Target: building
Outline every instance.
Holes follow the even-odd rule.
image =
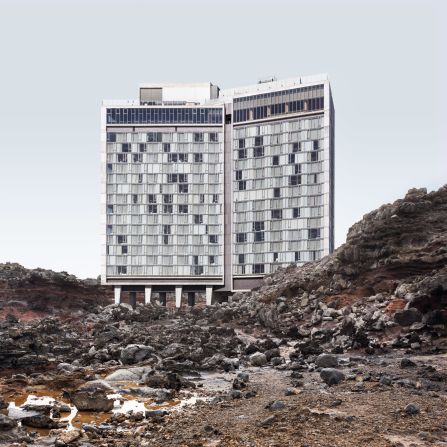
[[[211,302],[213,297],[251,288],[259,283],[263,276],[290,264],[317,260],[333,251],[334,193],[334,110],[329,81],[326,74],[279,81],[271,79],[246,87],[222,90],[210,83],[190,84],[141,84],[137,101],[103,101],[101,142],[102,152],[102,284],[115,286],[115,301],[120,302],[123,292],[128,292],[132,303],[140,296],[146,301],[157,300],[163,304],[177,307]]]

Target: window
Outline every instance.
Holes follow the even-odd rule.
[[[209,243],[216,244],[218,243],[218,240],[217,235],[209,235]]]
[[[112,214],[113,212],[113,205],[107,205],[107,214]]]
[[[180,213],[187,214],[188,212],[188,205],[184,204],[183,205],[179,205],[178,208],[178,212]]]
[[[319,141],[317,140],[313,140],[313,150],[318,150],[319,148]]]
[[[253,156],[256,157],[260,157],[264,156],[264,147],[262,146],[260,147],[255,147],[253,151]]]
[[[273,255],[273,262],[277,262],[278,260],[278,252],[274,252]]]
[[[113,226],[111,225],[107,225],[106,228],[106,234],[109,235],[113,234]]]
[[[121,248],[121,254],[127,254],[128,252],[128,246],[126,245],[122,245]]]
[[[272,219],[281,219],[282,217],[282,210],[278,209],[275,209],[271,211],[271,215]]]
[[[300,217],[300,208],[293,208],[293,217],[296,218]]]
[[[318,228],[312,228],[308,230],[308,238],[311,239],[315,239],[320,238],[320,229]]]
[[[295,153],[299,151],[300,150],[299,145],[299,143],[295,142],[294,144],[293,142],[292,151]]]
[[[238,145],[239,149],[241,149],[245,148],[245,140],[244,138],[240,138],[238,141]]]
[[[311,155],[311,162],[319,161],[318,160],[318,152],[312,152]]]
[[[178,174],[178,179],[179,183],[187,183],[187,174]]]
[[[188,306],[193,307],[195,304],[195,292],[188,292]]]
[[[156,203],[156,195],[154,194],[148,194],[148,203]]]
[[[300,164],[296,164],[295,167],[295,174],[300,174],[302,171],[302,165]]]
[[[262,146],[263,142],[263,137],[261,136],[256,136],[255,139],[254,146],[257,147]]]
[[[289,176],[289,185],[297,185],[301,184],[301,175],[293,175]]]
[[[276,155],[272,157],[272,165],[277,166],[279,165],[279,157],[280,156]]]
[[[169,243],[169,237],[168,235],[164,235],[163,238],[163,243],[164,245],[168,245]]]
[[[116,133],[107,133],[107,142],[116,142]]]
[[[242,180],[242,170],[236,170],[235,172],[236,180]]]
[[[213,204],[217,204],[218,202],[218,194],[213,194],[212,201]]]
[[[300,261],[300,252],[298,251],[296,252],[295,253],[295,262]]]
[[[184,153],[179,153],[178,156],[178,161],[181,162],[188,162],[188,154]]]
[[[159,132],[149,132],[147,135],[147,141],[150,142],[161,142],[162,140],[162,134]]]
[[[193,270],[193,274],[196,275],[202,275],[204,270],[203,267],[204,266],[194,266]]]
[[[243,181],[239,181],[238,184],[238,190],[246,190],[246,182],[244,179]]]
[[[200,194],[199,197],[199,203],[203,204],[205,202],[205,198],[204,194]]]
[[[130,143],[123,143],[122,146],[122,151],[123,153],[127,153],[131,151]]]
[[[178,175],[176,174],[167,174],[167,182],[170,183],[177,183],[178,179]]]
[[[148,213],[151,214],[156,214],[157,212],[157,205],[148,205]]]
[[[179,187],[178,189],[179,193],[188,193],[188,184],[179,184],[178,187]]]
[[[253,264],[253,273],[255,274],[264,273],[264,264]]]
[[[196,255],[194,255],[193,258],[193,263],[194,265],[198,265],[199,261],[199,257]]]
[[[163,203],[172,203],[173,199],[173,195],[171,194],[164,194],[163,197]]]
[[[314,174],[310,176],[311,182],[312,183],[316,183],[318,182],[318,178],[317,174]]]
[[[253,231],[264,231],[264,222],[262,221],[257,221],[253,222]]]
[[[144,143],[140,143],[139,146],[139,152],[146,152],[146,145]]]
[[[209,133],[209,141],[212,142],[218,142],[218,136],[217,132],[211,132],[213,133]]]
[[[171,234],[171,226],[169,225],[163,225],[163,234]]]
[[[239,149],[238,152],[238,159],[246,159],[247,157],[247,150],[245,149]]]
[[[132,194],[132,202],[133,204],[137,204],[138,202],[138,195],[136,194]]]
[[[118,154],[117,155],[117,161],[120,162],[127,162],[127,154],[124,154],[120,153]]]
[[[246,233],[237,233],[236,236],[236,242],[239,243],[243,243],[247,241],[247,237]]]
[[[200,143],[204,141],[204,134],[202,133],[196,133],[192,134],[194,135],[194,142],[198,142]]]
[[[243,254],[239,254],[238,257],[238,263],[240,264],[244,264],[245,262],[245,255]]]
[[[143,174],[138,174],[138,183],[143,183]]]
[[[168,162],[177,162],[178,160],[178,154],[176,153],[169,153],[168,156]]]
[[[203,222],[203,215],[199,214],[200,215],[194,215],[194,224],[202,224]]]
[[[127,235],[117,235],[117,243],[120,244],[127,243]]]
[[[118,275],[119,274],[127,274],[127,266],[117,266]]]
[[[214,265],[216,264],[215,257],[216,256],[209,256],[209,263],[210,265]]]
[[[169,205],[163,205],[163,213],[166,214],[172,214],[173,212],[173,205],[171,204],[167,204]]]
[[[292,154],[288,154],[288,163],[290,164],[294,164],[295,162],[295,155],[293,152]]]
[[[113,171],[113,165],[112,163],[108,163],[107,166],[107,171],[108,173],[112,173]]]
[[[278,188],[275,188],[273,189],[274,197],[277,198],[281,197],[281,190],[278,186]]]
[[[255,232],[255,236],[254,238],[255,242],[263,242],[264,240],[264,232],[262,231],[260,232]]]
[[[201,153],[194,153],[194,162],[199,163],[203,162],[203,154]]]
[[[142,154],[140,153],[136,153],[138,154],[133,154],[133,162],[142,162]]]

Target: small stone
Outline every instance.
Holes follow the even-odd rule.
[[[67,445],[75,441],[81,437],[81,431],[78,429],[71,429],[73,430],[64,431],[58,436],[56,441],[56,445]]]
[[[267,418],[260,422],[260,424],[262,427],[266,427],[271,425],[275,422],[276,418],[276,417],[272,415],[272,416],[267,417]]]
[[[404,357],[405,358],[402,358],[400,363],[400,367],[403,368],[415,367],[417,365],[413,361],[408,358]]]
[[[390,386],[392,383],[392,381],[390,377],[386,376],[382,376],[379,381],[379,382],[381,385]]]
[[[339,362],[338,363],[338,359],[335,355],[329,354],[320,354],[317,358],[315,362],[316,366],[322,368],[333,368],[338,366]]]
[[[405,408],[405,412],[409,415],[414,415],[419,413],[420,411],[419,407],[417,405],[409,403]]]
[[[335,385],[339,383],[343,380],[345,379],[345,375],[340,371],[332,368],[323,368],[320,373],[321,378],[326,384],[330,386]]]
[[[278,400],[270,403],[265,407],[273,411],[281,410],[285,408],[285,406],[284,402]]]
[[[260,352],[256,352],[249,357],[251,365],[256,366],[262,366],[266,364],[267,362],[267,360],[266,355]]]
[[[240,372],[237,374],[237,378],[243,382],[247,383],[249,380],[249,374],[245,372]]]

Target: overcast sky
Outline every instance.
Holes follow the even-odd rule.
[[[370,210],[401,197],[412,187],[426,187],[432,191],[447,182],[446,67],[446,1],[335,1],[232,1],[134,1],[82,1],[0,0],[0,262],[19,262],[28,267],[41,267],[68,271],[82,277],[99,275],[100,266],[99,184],[100,180],[100,105],[102,99],[136,99],[138,83],[172,81],[183,82],[210,81],[224,88],[254,83],[261,77],[275,76],[279,79],[327,72],[331,81],[336,113],[335,246],[344,242],[348,228]]]

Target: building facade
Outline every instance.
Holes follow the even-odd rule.
[[[104,101],[102,109],[102,283],[115,286],[115,299],[118,303],[125,291],[133,302],[139,294],[145,302],[157,300],[162,304],[177,307],[212,302],[213,297],[257,286],[264,275],[291,264],[316,260],[333,251],[334,181],[334,110],[329,82],[325,75],[278,81],[272,80],[241,88],[222,90],[211,84],[141,84],[139,99],[135,101]]]

